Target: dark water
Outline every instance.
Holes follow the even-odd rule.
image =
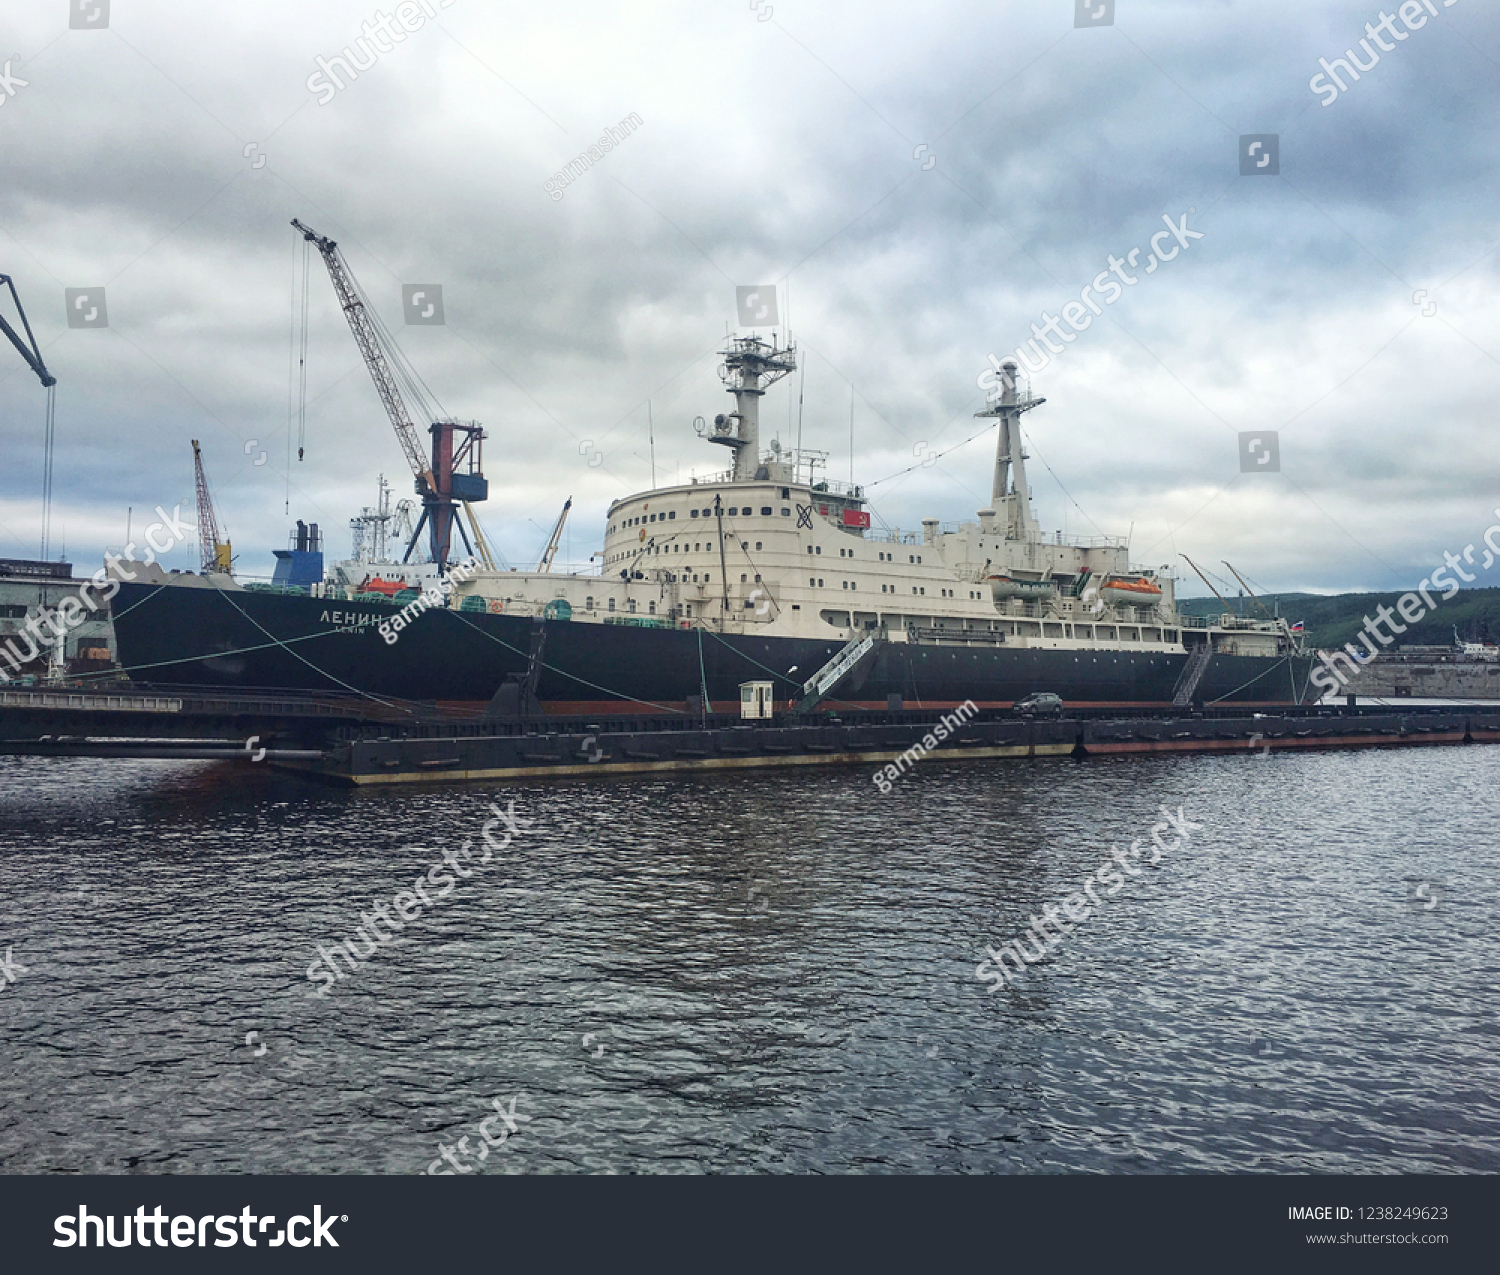
[[[1499,747],[1319,755],[923,766],[881,798],[864,772],[835,770],[668,782],[617,780],[516,788],[349,792],[308,787],[258,768],[0,759],[0,948],[21,971],[0,995],[0,1172],[422,1172],[440,1154],[516,1098],[518,1132],[473,1165],[476,1172],[923,1171],[1500,1171],[1500,963],[1496,946]],[[974,975],[984,947],[1019,936],[1032,913],[1067,896],[1116,844],[1147,835],[1163,803],[1204,827],[1128,883],[1019,986],[993,992]],[[315,954],[481,829],[497,796],[533,825],[320,1000],[305,974]]]

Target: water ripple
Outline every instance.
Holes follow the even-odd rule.
[[[0,759],[0,945],[20,972],[0,996],[0,1061],[9,1080],[0,1119],[0,1172],[419,1172],[464,1138],[474,1172],[1496,1172],[1500,1167],[1495,861],[1500,749],[924,766],[882,798],[858,771],[383,792],[316,789],[263,770],[201,764]],[[1203,825],[1183,847],[1144,869],[1020,981],[995,993],[974,976],[986,944],[1004,944],[1152,825],[1164,805]],[[527,829],[319,1000],[306,973],[318,954],[467,842],[513,798]],[[519,1131],[477,1161],[480,1123],[515,1097]]]

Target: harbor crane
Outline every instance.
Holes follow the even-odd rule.
[[[408,561],[424,526],[428,529],[431,558],[444,571],[449,560],[455,526],[471,556],[475,552],[458,514],[458,505],[487,500],[488,486],[482,472],[481,446],[486,434],[478,422],[462,422],[441,416],[438,404],[367,300],[337,243],[293,218],[291,225],[320,252],[329,273],[337,296],[413,474],[416,494],[421,498],[422,511],[402,559]],[[430,456],[423,448],[402,388],[428,416],[431,439]]]
[[[19,298],[13,279],[8,275],[0,274],[0,284],[9,287],[26,340],[24,341],[3,315],[0,315],[0,329],[15,347],[47,392],[44,431],[42,528],[40,558],[47,561],[50,548],[50,516],[52,497],[52,480],[55,426],[55,393],[56,379],[47,369]]]
[[[212,501],[198,439],[191,440],[194,458],[201,568],[203,575],[212,572],[230,574],[232,565],[231,546],[226,536],[221,533]]]

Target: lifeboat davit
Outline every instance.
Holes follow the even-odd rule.
[[[1162,598],[1162,589],[1149,578],[1132,576],[1108,576],[1100,589],[1100,595],[1106,602],[1144,607],[1156,606]]]

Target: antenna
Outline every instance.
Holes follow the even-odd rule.
[[[854,475],[854,388],[851,381],[850,386],[850,451],[849,455],[850,473],[850,482],[852,486]]]
[[[794,470],[794,482],[797,476],[797,469],[801,463],[803,405],[805,389],[805,382],[806,364],[804,363],[799,384],[796,447]]]
[[[653,491],[656,486],[656,473],[654,455],[654,420],[653,422],[651,401],[648,397],[648,439]]]

